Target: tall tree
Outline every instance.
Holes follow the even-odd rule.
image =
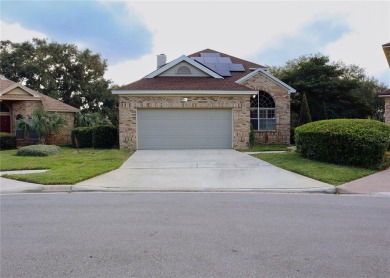
[[[311,116],[311,115],[307,99],[305,94],[304,93],[302,100],[302,102],[300,114],[298,125],[298,126],[303,125],[312,121]]]
[[[306,95],[310,108],[312,119],[314,121],[329,118],[367,118],[374,114],[373,111],[379,110],[378,105],[374,104],[377,95],[380,91],[380,84],[367,77],[363,69],[355,65],[347,66],[342,63],[337,63],[331,62],[327,56],[318,54],[305,56],[287,62],[285,66],[271,68],[271,72],[277,77],[288,84],[297,89],[297,93],[292,97],[292,113],[299,114],[302,103],[302,99],[304,94]]]
[[[107,68],[107,63],[97,54],[92,53],[89,49],[79,50],[76,45],[70,44],[62,44],[55,42],[48,42],[43,39],[32,39],[34,40],[21,43],[14,43],[10,41],[1,41],[0,48],[0,73],[9,79],[17,82],[21,82],[27,86],[44,94],[64,102],[65,103],[78,108],[85,112],[99,112],[108,115],[108,111],[116,110],[115,107],[117,102],[115,97],[111,94],[110,89],[111,81],[104,78],[103,76]]]

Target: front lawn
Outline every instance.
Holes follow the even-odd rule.
[[[44,173],[26,174],[22,174],[4,175],[3,177],[34,183],[43,184],[73,184],[116,169],[133,153],[129,150],[107,149],[80,149],[79,154],[77,149],[69,147],[61,147],[61,152],[51,156],[43,157],[30,157],[16,156],[16,150],[8,150],[0,152],[0,171],[19,170],[48,169],[50,170]]]
[[[240,149],[237,151],[248,152],[257,152],[274,151],[289,151],[288,147],[290,146],[286,144],[257,144],[253,146],[253,147],[245,149]]]
[[[378,171],[370,169],[355,167],[338,165],[315,161],[303,158],[298,153],[286,153],[282,154],[256,154],[252,156],[268,162],[276,166],[320,181],[334,185],[340,185],[353,180],[378,172]]]

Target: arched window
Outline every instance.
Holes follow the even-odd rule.
[[[275,103],[272,97],[268,93],[261,91],[254,97],[251,97],[250,120],[254,130],[276,130],[275,109]]]
[[[181,66],[177,69],[176,73],[179,74],[191,74],[191,69],[189,67],[185,66]]]

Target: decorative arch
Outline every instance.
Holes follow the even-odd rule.
[[[275,102],[271,95],[263,91],[259,91],[259,93],[253,97],[251,97],[250,106],[250,120],[254,130],[276,130],[276,107]]]
[[[191,74],[192,72],[190,68],[187,66],[183,65],[177,68],[179,69],[176,70],[176,74]]]

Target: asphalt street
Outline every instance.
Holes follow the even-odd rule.
[[[215,193],[55,193],[47,194],[1,195],[1,277],[208,277],[390,277],[390,198],[383,196],[351,196],[308,194]]]

